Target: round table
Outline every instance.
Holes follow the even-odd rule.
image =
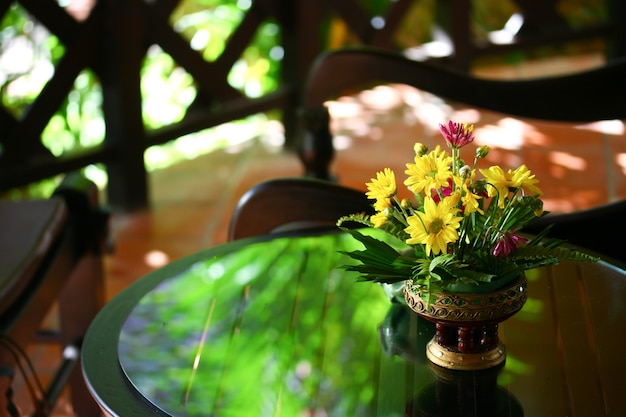
[[[355,282],[356,275],[338,267],[352,261],[340,252],[357,249],[359,244],[347,235],[333,233],[307,236],[267,236],[228,243],[179,260],[138,280],[109,302],[92,323],[83,344],[83,372],[92,394],[106,414],[124,417],[158,415],[187,416],[288,416],[311,415],[338,416],[571,416],[626,416],[626,365],[622,331],[626,317],[626,275],[623,270],[605,262],[594,264],[569,263],[528,271],[529,298],[523,310],[500,326],[500,335],[507,347],[507,360],[503,367],[482,371],[449,371],[430,364],[425,358],[425,345],[435,330],[400,303],[391,302],[379,284]]]

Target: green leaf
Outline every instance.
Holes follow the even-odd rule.
[[[455,271],[455,275],[459,278],[463,280],[470,280],[476,282],[492,282],[493,279],[496,278],[496,275],[489,273],[481,272],[465,268],[461,269]]]
[[[345,222],[353,222],[363,224],[364,226],[373,227],[373,223],[370,220],[368,215],[364,213],[358,213],[340,217],[337,222],[336,225],[340,227]],[[349,229],[344,229],[347,230]]]
[[[399,282],[410,278],[414,265],[414,261],[412,258],[402,255],[395,249],[388,244],[373,237],[365,235],[355,230],[344,230],[351,235],[365,246],[365,250],[348,252],[342,251],[340,252],[363,264],[357,265],[345,265],[340,267],[348,271],[358,272],[360,275],[356,281],[371,281],[385,283],[390,283]]]
[[[562,246],[558,246],[549,241],[549,244],[535,245],[527,245],[519,247],[509,256],[509,259],[515,261],[517,264],[520,259],[540,261],[542,259],[547,259],[552,258],[556,259],[557,263],[564,260],[591,263],[599,261],[598,257],[584,253],[572,248]]]
[[[364,245],[366,250],[366,251],[370,251],[374,254],[380,257],[385,257],[387,258],[392,257],[395,259],[398,255],[398,251],[388,244],[382,241],[371,236],[365,235],[356,230],[352,229],[348,229],[342,228],[342,229]]]
[[[458,263],[458,261],[454,259],[454,255],[450,254],[443,255],[439,255],[432,259],[429,266],[429,269],[432,273],[436,268],[440,268],[447,269],[451,264]]]

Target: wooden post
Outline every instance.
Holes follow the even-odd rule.
[[[115,156],[107,166],[109,179],[108,192],[109,206],[128,211],[148,207],[149,201],[147,175],[144,163],[145,135],[142,117],[140,81],[140,71],[145,49],[143,43],[144,39],[142,1],[138,0],[106,0],[104,10],[105,27],[101,54],[103,73],[102,79],[103,95],[103,108],[107,131],[105,140],[106,146],[115,148]]]

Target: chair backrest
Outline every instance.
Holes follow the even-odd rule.
[[[229,229],[228,239],[233,240],[262,234],[308,230],[323,230],[336,229],[336,222],[343,215],[362,212],[373,215],[372,203],[363,192],[334,183],[310,178],[278,178],[263,182],[249,189],[240,199],[231,218]]]
[[[478,78],[449,68],[408,59],[399,54],[367,48],[352,48],[332,51],[320,55],[311,68],[304,91],[302,107],[305,130],[298,149],[306,175],[323,179],[332,179],[329,167],[334,155],[331,135],[328,125],[328,115],[324,102],[344,92],[367,88],[379,84],[405,84],[452,101],[517,117],[566,122],[592,122],[602,120],[626,120],[626,58],[613,61],[601,67],[573,74],[521,80],[498,80]]]

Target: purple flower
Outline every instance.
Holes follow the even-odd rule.
[[[527,238],[517,235],[514,232],[507,231],[501,234],[493,249],[493,255],[497,257],[506,257],[521,244],[525,244],[528,240]]]
[[[473,129],[473,125],[468,125],[464,123],[456,123],[450,120],[447,127],[443,124],[439,124],[440,131],[446,141],[449,145],[453,147],[458,148],[462,147],[474,141],[474,136],[472,135]]]

